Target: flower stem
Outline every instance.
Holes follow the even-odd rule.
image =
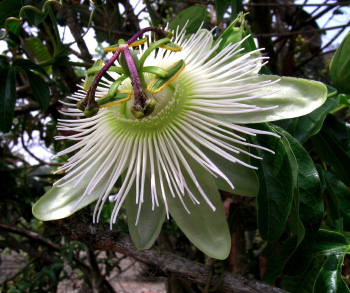
[[[338,91],[334,91],[336,92],[333,92],[327,95],[327,98],[330,98],[335,96],[339,94]]]
[[[146,106],[149,99],[147,97],[143,89],[137,70],[131,54],[129,49],[126,45],[123,49],[123,52],[125,56],[129,70],[132,82],[132,86],[133,88],[135,101],[133,107],[137,110],[142,112],[145,110],[145,106]]]
[[[147,106],[149,102],[149,100],[145,94],[142,87],[142,83],[146,84],[143,78],[140,82],[140,80],[133,60],[128,47],[131,44],[137,39],[144,33],[150,31],[154,31],[157,38],[162,39],[166,38],[168,36],[168,32],[156,27],[146,27],[138,32],[132,37],[127,41],[119,46],[116,50],[112,57],[102,68],[97,74],[92,83],[84,99],[80,104],[87,109],[97,108],[99,106],[95,100],[95,93],[99,82],[103,76],[114,63],[119,56],[122,51],[124,52],[126,57],[128,61],[127,62],[132,79],[132,83],[134,88],[134,92],[135,100],[134,109],[138,111],[145,112]]]
[[[334,114],[350,106],[347,105],[345,104],[343,105],[342,105],[334,110],[330,112],[330,114]]]
[[[111,59],[107,62],[97,74],[92,83],[89,89],[83,102],[82,102],[85,107],[89,109],[92,108],[98,107],[98,105],[96,101],[95,100],[95,92],[98,84],[104,73],[113,65],[115,61],[119,56],[121,51],[121,47],[118,47],[116,51],[113,55]]]

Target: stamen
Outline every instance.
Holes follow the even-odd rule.
[[[123,51],[129,69],[132,82],[132,86],[134,90],[134,97],[135,101],[133,107],[133,111],[132,112],[135,117],[139,119],[144,117],[152,113],[154,109],[155,104],[153,103],[151,98],[147,97],[142,87],[140,79],[133,59],[128,47],[125,47]]]

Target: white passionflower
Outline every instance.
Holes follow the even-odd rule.
[[[265,122],[305,115],[323,104],[326,98],[326,88],[320,83],[299,79],[257,74],[267,58],[260,55],[259,49],[242,55],[241,41],[218,50],[220,42],[214,45],[212,34],[205,30],[201,30],[187,39],[184,31],[178,33],[174,42],[183,48],[179,53],[160,48],[151,51],[146,43],[132,60],[129,49],[130,42],[119,46],[129,69],[129,73],[124,64],[109,71],[114,81],[103,78],[99,81],[93,99],[99,101],[117,94],[124,103],[116,102],[118,98],[113,99],[93,117],[85,118],[82,112],[76,108],[76,103],[90,95],[83,88],[70,98],[74,103],[66,103],[64,114],[73,118],[60,120],[58,129],[70,134],[56,139],[76,140],[76,144],[61,152],[57,156],[74,153],[61,169],[66,175],[34,205],[33,213],[40,220],[52,220],[66,217],[97,199],[93,221],[97,221],[103,205],[112,198],[114,206],[110,225],[116,221],[118,212],[124,203],[127,212],[130,233],[138,249],[150,248],[159,233],[165,217],[172,216],[183,231],[196,246],[210,256],[221,259],[228,255],[230,248],[230,236],[218,188],[249,196],[257,195],[258,182],[248,157],[255,157],[248,152],[248,147],[258,147],[247,142],[245,137],[249,135],[272,134],[247,127],[243,124]],[[141,102],[152,104],[151,109],[139,117],[135,112],[142,93]],[[179,61],[181,65],[170,78],[161,77],[161,69],[170,71]],[[109,196],[119,177],[122,183],[116,195]],[[130,81],[136,71],[141,83]],[[88,106],[85,101],[83,111]],[[159,71],[158,78],[154,73]]]

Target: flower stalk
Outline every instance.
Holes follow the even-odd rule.
[[[143,65],[148,55],[155,49],[165,44],[169,43],[172,36],[172,32],[168,32],[156,27],[147,27],[138,32],[126,42],[121,41],[121,44],[115,48],[115,52],[105,65],[98,71],[89,87],[85,98],[77,103],[77,108],[82,111],[86,117],[92,117],[98,113],[100,106],[98,102],[95,98],[97,86],[105,73],[109,70],[117,59],[121,57],[125,57],[129,75],[132,81],[132,86],[133,88],[135,101],[131,110],[134,116],[139,119],[149,115],[153,112],[155,106],[155,102],[153,98],[146,95],[145,91],[147,86],[143,76],[139,68],[136,68],[134,59],[129,49],[129,46],[135,46],[140,44],[133,45],[134,42],[146,32],[153,31],[155,35],[155,39],[161,39],[154,43],[145,53],[142,59],[142,65]]]

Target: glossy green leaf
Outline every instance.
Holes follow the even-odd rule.
[[[350,231],[350,191],[346,185],[341,181],[333,174],[329,172],[324,172],[324,175],[329,183],[333,190],[335,195],[337,196],[337,200],[339,204],[339,211],[340,215],[343,219],[344,230],[349,231]]]
[[[299,212],[300,197],[299,192],[299,175],[301,171],[299,168],[297,157],[299,159],[303,149],[288,133],[279,128],[275,128],[275,132],[281,136],[281,141],[284,145],[286,153],[287,153],[292,172],[292,176],[291,180],[293,184],[293,197],[290,214],[289,215],[289,227],[292,236],[297,236],[297,241],[296,245],[298,246],[303,239],[305,234],[305,229],[303,224],[300,219]]]
[[[342,279],[342,268],[344,257],[346,254],[350,253],[350,248],[349,244],[345,238],[342,234],[330,231],[324,230],[320,230],[315,241],[313,249],[314,251],[314,255],[327,255],[327,260],[322,267],[315,283],[314,292],[323,292],[327,293],[336,292],[342,293],[349,292],[349,290]]]
[[[9,132],[11,129],[14,112],[16,100],[16,82],[15,71],[13,67],[2,67],[0,70],[0,128],[1,132]]]
[[[253,99],[244,101],[244,103],[264,108],[275,107],[273,109],[251,113],[235,113],[235,115],[228,115],[224,118],[222,114],[219,119],[225,119],[233,123],[239,123],[241,124],[266,122],[302,116],[310,113],[322,105],[326,101],[327,95],[327,88],[321,83],[297,78],[273,76],[273,75],[260,75],[248,80],[250,84],[266,81],[279,81],[275,83],[267,85],[257,92],[245,94],[236,98],[239,98],[260,95],[267,95]]]
[[[258,149],[253,151],[264,160],[252,160],[252,164],[260,168],[256,172],[258,176],[260,184],[259,192],[257,198],[257,214],[259,231],[262,238],[267,241],[275,241],[281,234],[285,227],[287,219],[291,209],[295,184],[293,181],[293,172],[290,160],[284,143],[278,138],[274,136],[262,135],[248,138],[254,144],[273,150],[275,154]],[[253,128],[265,131],[274,132],[267,124],[257,124],[252,126]]]
[[[345,184],[350,185],[350,148],[350,126],[344,122],[333,115],[329,115],[326,119],[322,128],[320,132],[316,135],[311,138],[312,143],[315,150],[318,156],[326,163],[332,166],[336,175],[342,180]]]
[[[180,13],[175,16],[173,20],[169,22],[168,28],[173,31],[174,29],[175,33],[178,28],[179,32],[185,27],[186,27],[186,33],[188,34],[192,34],[196,32],[197,32],[200,27],[206,27],[206,23],[208,18],[207,8],[205,6],[195,5],[181,11]]]
[[[30,71],[26,71],[26,74],[29,82],[30,88],[35,99],[39,105],[42,111],[44,111],[48,108],[50,100],[50,92],[48,86],[48,85],[41,77],[34,73]]]
[[[342,222],[346,231],[350,231],[350,192],[347,186],[343,182],[339,180],[339,178],[330,172],[324,170],[324,176],[326,181],[327,187],[325,191],[326,198],[329,211],[327,213],[331,219],[333,224],[333,221],[336,225],[338,220],[342,218]]]
[[[297,237],[292,237],[283,243],[283,244],[279,249],[277,253],[275,251],[268,259],[266,270],[263,276],[262,280],[267,283],[273,284],[276,278],[281,275],[286,263],[296,250],[298,241]]]
[[[19,13],[20,10],[22,6],[21,1],[5,0],[0,3],[0,27],[3,28],[5,24],[6,19],[9,17],[18,17]]]
[[[346,239],[342,234],[331,231],[323,230],[319,230],[319,231],[314,239],[310,239],[302,245],[300,247],[299,256],[298,260],[302,262],[305,258],[312,260],[304,270],[295,275],[292,274],[283,276],[282,288],[291,292],[303,292],[308,293],[331,292],[349,293],[348,289],[342,279],[342,268],[344,256],[350,252],[349,248],[349,244]]]
[[[214,211],[207,203],[198,190],[198,188],[187,174],[183,174],[189,189],[201,204],[194,204],[187,192],[181,199],[172,196],[167,184],[164,186],[168,206],[170,214],[174,219],[182,231],[195,246],[209,256],[218,259],[225,259],[229,254],[231,246],[231,240],[229,231],[221,198],[213,178],[207,171],[191,158],[186,158],[188,162],[195,174],[199,184],[213,205],[217,209]],[[181,201],[182,199],[188,210],[189,214],[185,209]],[[156,190],[161,190],[159,186]]]
[[[284,131],[283,135],[287,138],[291,148],[296,158],[298,171],[298,179],[299,207],[299,217],[305,227],[308,234],[317,232],[321,224],[323,216],[323,205],[321,193],[321,186],[319,174],[309,154],[291,135]]]
[[[306,231],[308,237],[317,232],[322,220],[323,214],[323,206],[320,187],[320,178],[311,158],[304,148],[289,134],[281,129],[275,130],[282,136],[281,141],[285,144],[287,152],[292,152],[289,156],[292,168],[297,170],[297,179],[292,179],[298,182],[297,189],[294,194],[291,210],[289,217],[289,224],[293,237],[284,243],[278,252],[273,255],[269,260],[264,277],[264,281],[271,283],[283,272],[287,272],[291,270],[296,270],[295,263],[299,266],[298,270],[308,265],[310,260],[305,256],[302,263],[300,257],[293,257],[293,255],[303,239]],[[294,170],[293,174],[296,175]]]
[[[328,98],[324,104],[310,113],[306,115],[292,119],[279,121],[276,123],[286,130],[295,138],[302,144],[308,139],[312,136],[319,132],[327,115],[333,110],[337,108],[339,101],[339,97],[331,97],[333,98]]]
[[[144,186],[144,190],[149,192],[144,194],[144,201],[141,206],[138,220],[137,222],[137,217],[139,208],[139,204],[136,204],[135,196],[127,196],[125,200],[125,207],[126,205],[129,232],[137,249],[141,250],[150,248],[154,243],[160,232],[165,218],[165,207],[161,200],[158,208],[156,205],[152,209],[152,198],[150,192],[151,188],[150,184],[151,180],[148,178],[146,178]],[[129,195],[136,195],[136,184],[134,183],[132,188]]]
[[[349,53],[350,49],[350,33],[348,33],[338,48],[333,57],[331,61],[329,70],[331,78],[334,83],[334,87],[341,93],[350,94],[350,73],[349,69],[350,65],[350,57]]]
[[[328,257],[320,255],[315,257],[310,263],[306,270],[302,274],[296,275],[290,276],[292,275],[284,275],[281,283],[281,287],[288,292],[305,293],[318,293],[314,291],[315,282],[323,265]]]

